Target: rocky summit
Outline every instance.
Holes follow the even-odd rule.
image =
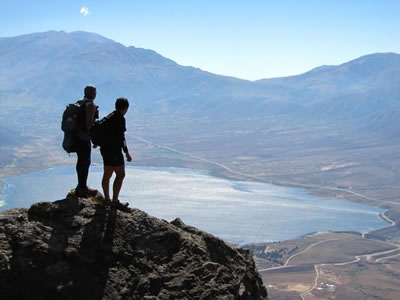
[[[1,299],[171,299],[267,299],[267,292],[257,271],[251,255],[247,250],[232,248],[216,237],[185,224],[179,219],[170,222],[152,217],[140,210],[120,207],[98,201],[72,197],[68,197],[61,201],[36,203],[26,210],[22,208],[5,211],[0,214],[0,291]]]

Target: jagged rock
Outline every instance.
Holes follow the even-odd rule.
[[[76,198],[70,195],[67,199],[54,202],[43,202],[32,205],[30,209],[14,209],[0,213],[0,299],[164,299],[267,299],[267,293],[250,254],[247,250],[232,248],[216,237],[184,224],[181,220],[177,219],[170,223],[150,216],[137,209],[121,208],[98,201]]]

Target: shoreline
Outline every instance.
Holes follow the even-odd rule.
[[[144,167],[155,168],[173,168],[191,170],[196,170],[206,172],[211,176],[222,179],[234,181],[255,182],[279,186],[290,188],[296,188],[304,190],[311,195],[320,197],[321,199],[330,200],[342,200],[349,201],[372,207],[379,208],[379,207],[346,199],[333,197],[328,198],[327,195],[321,196],[314,193],[308,189],[303,187],[291,185],[291,186],[258,180],[253,179],[255,178],[240,179],[221,172],[219,168],[212,168],[208,169],[204,168],[196,168],[184,166],[159,166],[149,165],[143,166],[145,165],[125,165],[129,168],[140,168]],[[321,232],[315,231],[303,234],[297,237],[291,239],[285,240],[279,240],[279,242],[284,242],[302,239],[317,234],[345,232],[350,233],[356,233],[360,235],[364,235],[374,231],[381,230],[385,228],[392,227],[395,222],[389,219],[385,214],[389,209],[385,209],[385,211],[378,214],[379,218],[384,221],[388,225],[382,227],[364,232],[348,231],[329,231]],[[53,169],[61,167],[73,167],[75,164],[62,164],[55,166],[51,167],[20,174],[15,176],[26,174],[30,174]],[[102,164],[95,162],[90,166],[95,167],[101,167]],[[5,201],[0,201],[0,207],[5,206]],[[249,243],[252,244],[256,244],[269,243],[260,241],[261,242]],[[4,182],[0,181],[0,187],[4,186]]]
[[[308,237],[332,233],[341,233],[358,234],[366,239],[365,235],[369,235],[375,231],[396,226],[397,223],[393,220],[391,219],[385,214],[388,210],[385,212],[381,213],[380,212],[378,216],[387,223],[388,223],[388,226],[383,227],[379,229],[375,229],[366,231],[367,232],[349,231],[336,231],[314,232],[307,234],[304,235],[296,239],[302,239]],[[287,240],[284,242],[290,241],[292,240]]]
[[[168,167],[199,169],[208,171],[210,175],[225,179],[240,181],[248,181],[264,183],[279,186],[304,189],[310,194],[328,200],[332,199],[349,201],[373,207],[381,208],[384,204],[393,209],[393,205],[400,205],[400,202],[383,201],[360,194],[350,189],[339,187],[322,186],[310,183],[298,183],[281,179],[270,179],[237,171],[221,163],[214,161],[172,148],[161,144],[157,144],[139,137],[131,136],[131,138],[147,145],[155,149],[161,149],[182,157],[177,159],[171,159],[170,155],[158,157],[148,156],[147,150],[144,157],[141,148],[136,149],[137,155],[137,161],[135,156],[132,165],[137,166]],[[61,159],[53,160],[53,164],[49,167],[48,164],[35,164],[26,169],[10,168],[3,168],[0,172],[0,179],[6,177],[11,177],[43,170],[53,167],[57,167],[71,165],[75,165],[75,159],[71,160],[64,157]],[[102,166],[101,158],[94,156],[91,163],[98,163]]]

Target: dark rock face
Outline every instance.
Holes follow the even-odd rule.
[[[222,240],[184,224],[178,218],[171,223],[150,216],[137,209],[124,209],[89,200],[72,197],[51,203],[43,202],[35,204],[29,209],[15,209],[0,213],[0,299],[252,299],[267,299],[267,292],[257,271],[253,259],[247,250],[230,248]]]

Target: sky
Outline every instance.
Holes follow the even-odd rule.
[[[37,32],[53,30],[94,32],[128,46],[150,49],[182,65],[196,67],[209,72],[251,80],[287,76],[300,74],[322,65],[337,65],[368,54],[380,52],[391,52],[400,53],[400,0],[200,0],[85,0],[0,0],[0,37],[7,37]]]

